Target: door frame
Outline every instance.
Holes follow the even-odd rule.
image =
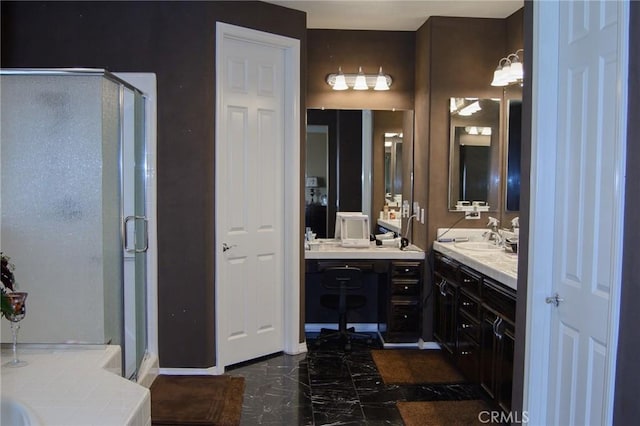
[[[301,206],[301,151],[300,132],[301,128],[300,115],[300,40],[220,22],[216,22],[215,85],[216,101],[214,145],[221,141],[219,125],[222,119],[223,103],[221,89],[222,85],[220,67],[223,63],[222,56],[224,39],[228,38],[276,47],[284,50],[285,61],[284,116],[284,203],[283,256],[284,260],[283,309],[283,337],[282,348],[285,353],[296,354],[306,350],[306,345],[299,343],[300,315],[300,261],[302,240],[300,224]],[[215,231],[214,246],[215,282],[215,319],[216,365],[213,369],[213,374],[224,374],[224,368],[219,359],[221,345],[224,341],[219,334],[220,317],[225,311],[220,302],[218,287],[221,281],[220,272],[217,266],[223,263],[221,245],[217,231]],[[220,204],[218,198],[224,184],[218,177],[214,159],[215,177],[215,210]],[[214,228],[218,230],[218,215],[216,211],[214,224]]]
[[[549,250],[550,232],[554,227],[556,164],[555,146],[562,142],[557,135],[558,57],[559,53],[559,2],[533,2],[532,83],[531,164],[530,189],[530,220],[528,234],[537,238],[529,238],[526,307],[525,358],[523,392],[523,411],[527,413],[529,421],[543,424],[547,418],[547,392],[550,380],[549,373],[550,355],[547,351],[534,348],[550,348],[552,306],[545,303],[545,298],[552,293],[552,277],[553,252]],[[629,31],[629,1],[620,2],[619,18],[618,70],[620,113],[617,118],[617,131],[616,150],[618,182],[615,195],[617,212],[614,230],[620,237],[612,255],[615,266],[615,281],[611,288],[606,375],[606,400],[603,404],[605,423],[612,424],[613,417],[616,359],[620,310],[620,295],[622,264],[622,239],[624,219],[624,174],[626,159],[627,87]]]

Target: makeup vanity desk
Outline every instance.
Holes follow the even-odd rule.
[[[328,324],[332,329],[337,321],[336,313],[320,306],[320,296],[326,291],[321,284],[322,272],[328,268],[349,266],[360,268],[363,273],[363,287],[361,292],[367,297],[367,306],[350,312],[348,318],[350,324],[356,324],[356,330],[365,332],[378,331],[384,343],[417,343],[421,334],[423,272],[425,255],[424,251],[414,246],[401,250],[395,247],[377,247],[374,242],[367,248],[343,248],[334,240],[317,240],[309,244],[310,248],[305,250],[305,297],[306,331],[315,331]]]

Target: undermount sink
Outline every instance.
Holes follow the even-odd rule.
[[[491,251],[498,251],[503,250],[503,247],[497,245],[490,242],[485,242],[483,241],[479,242],[470,241],[466,242],[455,242],[455,246],[462,249],[490,252]]]

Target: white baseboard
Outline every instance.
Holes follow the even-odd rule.
[[[221,369],[216,366],[206,368],[160,368],[160,374],[169,375],[219,375],[224,374],[224,368]]]
[[[426,342],[421,339],[420,338],[419,344],[419,348],[422,349],[435,349],[439,350],[441,349],[440,345],[436,342],[431,341],[427,342]]]
[[[299,343],[299,344],[295,350],[291,352],[285,351],[284,352],[285,354],[290,355],[296,355],[304,353],[308,352],[307,351],[307,347],[306,342],[307,341]]]

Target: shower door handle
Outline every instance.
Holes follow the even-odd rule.
[[[124,250],[128,253],[145,253],[148,249],[148,219],[144,216],[137,216],[127,216],[123,223],[123,240]],[[134,240],[133,247],[129,248],[128,237],[128,230],[127,226],[130,220],[137,221],[141,220],[143,222],[144,238],[144,244],[142,248],[138,248],[137,245],[135,227],[134,228]]]

